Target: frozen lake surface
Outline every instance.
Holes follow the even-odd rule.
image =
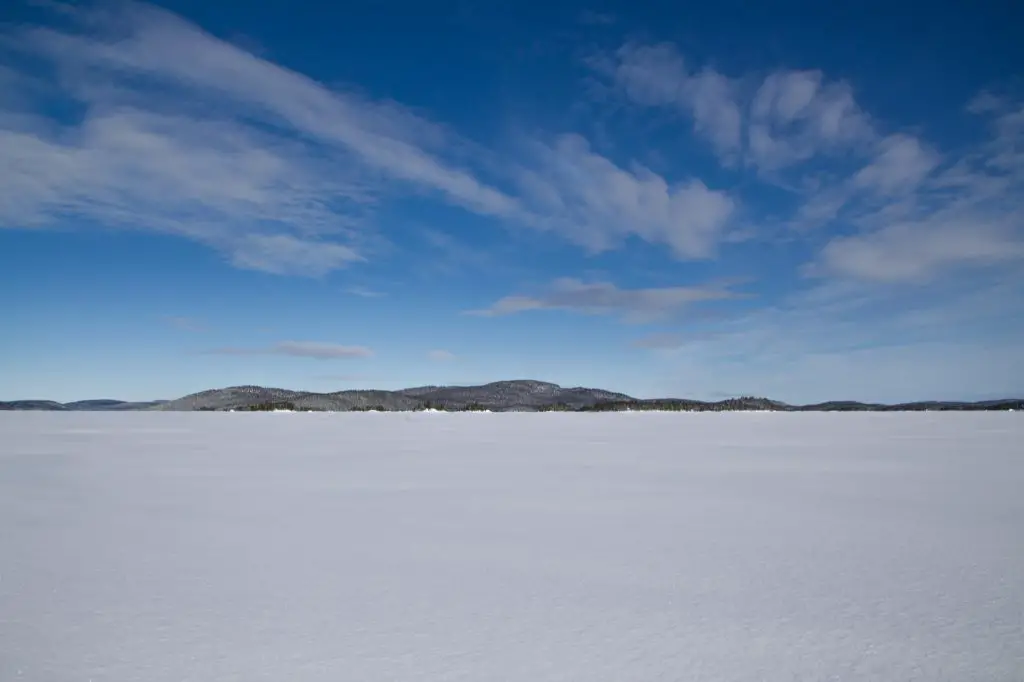
[[[906,680],[1011,682],[1024,679],[1024,415],[1008,413],[826,414],[418,414],[0,413],[0,679],[49,682],[563,681],[577,682]]]

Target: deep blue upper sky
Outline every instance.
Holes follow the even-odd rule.
[[[14,1],[0,14],[0,398],[167,398],[210,387],[252,383],[318,390],[534,378],[656,396],[768,395],[781,400],[979,398],[1024,394],[1024,48],[1021,3],[756,3],[259,2],[58,3]]]

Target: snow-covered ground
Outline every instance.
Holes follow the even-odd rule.
[[[0,680],[184,682],[427,681],[576,681],[929,680],[1005,682],[1024,680],[1024,416],[1017,414],[350,414],[0,413]]]

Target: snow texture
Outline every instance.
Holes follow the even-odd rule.
[[[553,681],[642,682],[647,680],[738,681],[909,680],[1011,682],[1024,677],[1024,418],[1009,413],[825,414],[444,414],[10,413],[0,415],[0,680],[59,682]]]

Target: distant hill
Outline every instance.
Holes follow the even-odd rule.
[[[68,403],[40,400],[0,401],[0,410],[77,411],[119,411],[142,410],[181,411],[232,411],[298,410],[305,411],[406,411],[421,410],[468,411],[559,411],[582,412],[633,411],[869,411],[926,411],[1024,410],[1024,399],[993,400],[978,402],[949,402],[927,401],[891,405],[850,401],[833,401],[807,405],[791,405],[761,397],[741,397],[712,402],[686,399],[638,399],[625,394],[595,388],[563,387],[552,383],[530,380],[497,381],[479,386],[422,386],[393,391],[379,390],[350,390],[327,393],[310,392],[258,386],[239,386],[202,391],[169,401],[132,402],[109,399],[84,400]]]
[[[161,404],[154,409],[169,411],[217,411],[254,409],[264,407],[275,407],[279,409],[291,409],[325,411],[347,411],[377,407],[387,411],[413,410],[420,406],[422,402],[416,398],[402,395],[396,392],[379,390],[355,390],[330,393],[305,392],[255,386],[239,386],[200,392]]]
[[[533,411],[539,408],[561,405],[576,409],[614,400],[634,400],[630,396],[600,389],[582,388],[565,388],[553,383],[528,380],[494,382],[479,386],[424,387],[404,390],[397,393],[418,399],[431,408],[446,410],[459,410],[473,408],[497,411]]]
[[[520,380],[496,382],[479,386],[420,387],[394,391],[372,390],[353,390],[328,393],[299,392],[286,389],[244,386],[204,391],[164,403],[156,408],[162,410],[210,410],[215,411],[283,408],[302,410],[337,411],[366,410],[401,411],[432,409],[454,411],[477,410],[506,411],[535,411],[561,405],[574,409],[590,406],[609,400],[633,400],[628,395],[598,389],[566,388],[546,382]]]
[[[862,403],[853,401],[835,401],[794,407],[790,409],[801,411],[960,411],[1024,410],[1024,399],[1003,399],[972,402],[940,401],[925,401],[895,404]]]
[[[94,399],[77,401],[63,404],[66,409],[74,411],[109,411],[142,410],[157,406],[167,401],[160,400],[156,401],[134,402],[109,399]]]
[[[68,411],[134,411],[150,409],[167,401],[153,401],[137,402],[108,399],[93,399],[62,403],[46,400],[32,400],[0,401],[0,410]]]
[[[763,398],[751,397],[741,397],[711,402],[683,399],[651,399],[643,400],[633,399],[602,402],[593,406],[585,407],[580,411],[624,411],[628,410],[667,411],[790,411],[794,408],[784,403]]]
[[[69,409],[62,404],[56,401],[27,399],[25,400],[20,400],[4,402],[0,402],[0,410],[50,411],[61,411]]]

